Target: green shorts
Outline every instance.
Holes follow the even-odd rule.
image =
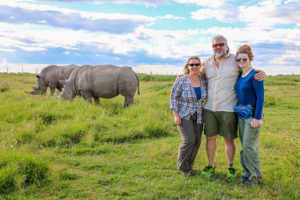
[[[237,138],[237,130],[238,122],[236,114],[233,112],[228,112],[218,111],[214,112],[210,110],[204,109],[203,115],[204,121],[204,132],[206,136],[215,136],[219,134],[219,135],[231,140]]]

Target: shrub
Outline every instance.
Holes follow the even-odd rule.
[[[4,92],[10,89],[9,85],[6,83],[4,83],[0,85],[0,92]]]
[[[165,137],[163,136],[168,136],[169,134],[166,128],[165,128],[161,126],[157,126],[149,125],[145,127],[145,131],[147,136],[150,138],[154,137],[156,138]]]
[[[1,169],[0,170],[0,194],[4,194],[9,193],[15,191],[16,187],[15,174],[16,176],[15,168],[11,167],[5,167]]]
[[[277,103],[279,100],[273,96],[266,95],[265,98],[264,106],[266,107],[273,106],[277,105]]]
[[[25,176],[25,180],[24,181],[25,185],[33,184],[34,183],[38,183],[45,179],[47,175],[46,175],[48,171],[49,170],[47,165],[46,162],[41,159],[40,158],[29,155],[27,155],[19,162],[21,171]]]
[[[73,173],[65,172],[61,172],[60,175],[60,180],[75,180],[79,178],[79,176],[77,174]]]
[[[57,119],[56,115],[49,113],[42,113],[40,116],[44,124],[50,124],[56,120]]]
[[[0,153],[0,164],[1,162],[0,171],[0,193],[9,193],[21,188],[21,187],[25,187],[32,184],[36,184],[39,185],[42,181],[47,179],[47,175],[49,170],[49,165],[42,157],[31,154],[17,154],[13,152],[9,152],[5,153]]]
[[[81,138],[85,133],[85,131],[78,130],[78,131],[66,133],[62,134],[62,139],[60,144],[63,146],[70,146],[72,144],[76,144],[80,142]]]

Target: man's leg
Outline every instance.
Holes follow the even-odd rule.
[[[230,140],[226,138],[224,138],[225,140],[225,152],[229,166],[231,164],[233,164],[234,157],[236,152],[236,148],[234,140]]]
[[[233,164],[234,158],[236,151],[234,140],[237,136],[237,118],[235,113],[233,112],[222,112],[221,111],[219,121],[220,119],[220,127],[221,125],[220,131],[220,135],[224,137],[225,143],[225,153],[227,158],[228,164],[228,171],[227,178],[231,179],[235,179],[236,177],[235,168],[234,170]]]
[[[201,174],[207,177],[209,177],[213,174],[215,173],[215,166],[214,162],[216,150],[217,145],[216,142],[217,135],[219,131],[219,127],[216,115],[216,112],[204,109],[203,115],[205,128],[204,127],[204,131],[206,136],[206,146],[208,161],[209,164],[205,167]]]
[[[217,146],[216,140],[217,136],[210,136],[212,137],[207,136],[206,139],[207,143],[206,141],[206,147],[208,160],[209,164],[213,165],[214,166],[215,162],[214,164],[215,154]]]

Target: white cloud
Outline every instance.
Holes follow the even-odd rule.
[[[5,1],[1,0],[0,3],[0,10],[5,10],[5,12],[0,12],[0,18],[2,22],[12,23],[17,24],[44,24],[48,26],[58,27],[67,29],[80,30],[96,31],[101,31],[120,34],[121,33],[133,32],[135,28],[145,25],[149,25],[154,22],[155,18],[139,15],[118,14],[114,14],[98,12],[86,12],[63,8],[59,8],[55,6],[42,5],[38,5],[29,3],[22,3],[14,1],[10,2]]]
[[[266,26],[268,27],[280,24],[288,25],[295,24],[300,27],[300,2],[293,0],[286,1],[278,0],[266,0],[254,5],[249,6],[246,4],[242,6],[236,7],[234,5],[226,4],[225,3],[221,6],[214,7],[214,9],[210,8],[203,8],[191,13],[191,18],[197,20],[214,19],[218,20],[222,22],[243,22],[250,23],[249,26]],[[186,2],[183,0],[179,0],[177,1]],[[209,0],[204,2],[210,2]]]
[[[47,64],[37,64],[19,63],[8,63],[6,59],[2,59],[0,62],[0,72],[6,72],[8,71],[10,73],[18,73],[24,71],[22,72],[31,73],[38,73],[45,67],[49,65]]]
[[[200,9],[196,11],[191,13],[191,18],[194,19],[199,20],[212,19],[214,18],[220,21],[225,22],[231,22],[235,21],[236,18],[235,13],[233,10],[227,9],[217,9],[219,10],[213,9]]]
[[[171,75],[175,75],[182,74],[183,72],[183,67],[181,66],[182,67],[167,65],[140,65],[136,67],[131,68],[137,73],[141,73],[157,75],[158,74]]]
[[[253,23],[254,25],[273,26],[277,24],[284,24],[286,25],[295,23],[298,26],[300,26],[300,6],[291,2],[287,2],[286,1],[284,5],[279,4],[282,2],[277,0],[278,1],[263,1],[260,5],[256,5],[248,7],[243,6],[239,7],[239,13],[238,18],[240,21]]]
[[[300,52],[298,51],[293,51],[289,50],[284,53],[278,56],[270,61],[269,64],[280,65],[284,65],[291,64],[296,63],[294,62],[300,63]]]
[[[47,49],[41,47],[27,46],[21,46],[17,45],[16,47],[17,47],[25,51],[43,51]]]
[[[11,49],[6,49],[0,48],[0,51],[3,52],[15,52],[17,50]]]
[[[195,4],[199,6],[214,8],[218,8],[223,6],[225,5],[227,0],[173,0],[178,3],[189,4]]]
[[[28,51],[41,51],[50,48],[62,48],[70,52],[70,50],[79,51],[81,47],[94,49],[95,54],[102,52],[110,52],[121,55],[133,55],[139,52],[145,52],[150,56],[163,59],[169,58],[172,59],[184,59],[188,56],[195,55],[206,55],[212,53],[211,46],[211,38],[217,34],[222,34],[228,38],[228,42],[230,47],[233,52],[242,44],[246,41],[249,45],[264,44],[300,45],[300,29],[279,29],[271,28],[267,29],[260,27],[248,27],[243,29],[239,28],[222,28],[218,27],[206,29],[180,30],[176,31],[156,30],[144,28],[138,28],[134,33],[119,35],[115,35],[103,33],[93,33],[89,32],[46,28],[42,30],[36,31],[37,26],[29,25],[13,25],[5,23],[0,23],[0,49],[7,49],[11,52],[18,48]]]
[[[298,66],[290,66],[274,65],[267,65],[269,66],[265,66],[258,68],[264,71],[268,75],[280,75],[278,74],[287,75],[296,74],[300,75],[300,67]]]
[[[185,20],[185,18],[183,17],[179,17],[169,14],[168,14],[164,16],[157,17],[157,19],[165,19],[180,20]]]
[[[138,4],[142,4],[149,5],[153,6],[158,4],[165,3],[165,0],[55,0],[57,1],[74,2],[79,2],[90,3],[99,4],[107,2],[112,3],[116,3],[123,4],[127,3]],[[37,1],[50,1],[48,0],[34,0]]]

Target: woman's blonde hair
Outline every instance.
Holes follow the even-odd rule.
[[[189,74],[189,69],[188,68],[190,60],[195,59],[199,61],[200,67],[201,65],[201,61],[199,57],[197,56],[193,56],[189,58],[186,63],[184,67],[184,74]]]

